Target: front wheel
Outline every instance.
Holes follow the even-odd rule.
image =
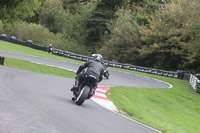
[[[90,90],[91,89],[87,86],[84,86],[81,91],[76,100],[76,104],[78,105],[82,105],[83,103],[87,98],[89,94]]]

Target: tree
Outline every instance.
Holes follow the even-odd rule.
[[[110,34],[110,32],[107,26],[110,20],[115,19],[115,13],[117,9],[121,4],[124,1],[122,0],[101,0],[97,5],[95,10],[92,13],[92,17],[91,15],[89,22],[88,20],[87,29],[87,34],[88,36],[86,40],[86,45],[88,45],[94,48],[100,43],[102,42],[102,38],[106,32],[109,34]]]
[[[191,72],[192,73],[200,73],[200,38],[200,9],[199,11],[200,5],[200,1],[196,0],[193,0],[188,3],[185,2],[185,5],[183,6],[187,7],[186,13],[188,14],[187,20],[184,26],[185,31],[184,32],[183,34],[188,41],[188,45],[187,48],[189,49],[190,53],[190,54],[187,58],[188,61],[184,63],[184,66],[186,70]]]
[[[67,8],[66,11],[66,15],[65,20],[66,22],[63,28],[63,32],[65,37],[66,38],[76,42],[79,44],[84,44],[84,42],[86,38],[87,35],[86,32],[87,29],[86,28],[87,23],[91,15],[91,13],[94,9],[96,4],[92,2],[87,2],[89,3],[78,3],[80,4],[76,7],[75,11],[71,11],[71,7]]]
[[[1,0],[0,3],[0,18],[3,22],[4,23],[12,22],[22,19],[22,20],[28,17],[30,17],[34,15],[34,11],[35,11],[39,8],[40,4],[41,3],[37,0],[13,0],[15,1],[11,0]]]
[[[34,23],[39,24],[39,17],[41,13],[43,5],[43,3],[46,1],[42,0],[38,0],[40,3],[40,5],[38,9],[34,11],[34,14],[36,15],[30,16],[23,20],[29,23]]]
[[[133,15],[137,17],[134,18],[136,19],[138,24],[141,25],[147,25],[149,24],[148,20],[150,16],[151,17],[152,14],[165,4],[171,0],[126,0],[128,1],[124,2],[123,8],[127,10],[131,10]]]
[[[0,21],[0,34],[4,33],[3,32],[3,24],[1,20]]]
[[[121,3],[121,7],[115,13],[116,20],[111,21],[114,23],[111,28],[109,28],[110,33],[111,31],[111,36],[109,39],[109,34],[104,35],[104,38],[106,35],[106,41],[105,39],[101,49],[96,51],[101,52],[108,60],[114,60],[112,59],[122,62],[129,63],[137,65],[143,65],[143,62],[140,61],[141,58],[140,51],[142,43],[141,42],[139,30],[141,25],[145,25],[149,23],[148,20],[152,13],[159,9],[160,8],[162,3],[157,2],[159,1],[149,0],[126,0]]]
[[[116,60],[120,62],[126,63],[137,64],[139,63],[139,50],[140,46],[138,26],[139,26],[136,21],[135,22],[133,18],[131,18],[130,12],[125,12],[120,15],[115,24],[113,24],[114,29],[112,30],[111,37],[106,40],[105,41],[101,49],[96,51],[100,52],[99,53],[103,54],[104,58],[108,60]]]
[[[193,21],[195,20],[193,16],[194,12],[199,13],[198,9],[199,7],[197,0],[193,0],[189,2],[189,4],[187,0],[178,0],[180,1],[175,1],[169,4],[164,8],[156,13],[150,20],[149,27],[145,27],[141,29],[142,39],[145,44],[141,52],[143,60],[142,60],[146,66],[149,66],[164,69],[173,70],[180,69],[184,69],[189,71],[186,67],[191,58],[195,54],[191,54],[191,47],[195,46],[190,43],[194,41],[194,36],[187,33],[189,33],[186,27],[190,28],[187,26],[189,21]],[[195,24],[190,25],[194,28],[190,31],[193,33],[198,33],[198,36],[200,31],[194,30]],[[197,68],[197,66],[193,64],[193,68]],[[198,8],[197,7],[198,4]]]
[[[48,28],[51,32],[55,33],[59,32],[62,33],[63,27],[65,23],[65,18],[66,18],[65,14],[65,10],[63,8],[62,4],[63,4],[61,0],[46,0],[43,5],[43,7],[41,13],[39,17],[39,23],[43,25]]]

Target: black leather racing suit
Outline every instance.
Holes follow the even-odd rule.
[[[83,81],[85,77],[85,75],[91,75],[95,76],[99,83],[103,78],[103,73],[105,68],[104,67],[100,61],[96,60],[90,60],[84,64],[80,66],[76,74],[77,74],[76,81],[77,83],[78,81],[78,87],[81,83],[81,81]],[[81,73],[82,70],[84,69],[87,68],[86,72]]]

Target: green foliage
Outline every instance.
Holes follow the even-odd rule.
[[[142,39],[145,43],[145,45],[141,51],[142,60],[146,66],[172,70],[180,69],[184,69],[189,71],[186,66],[190,64],[190,69],[196,69],[197,67],[194,62],[196,62],[199,57],[199,53],[195,55],[196,52],[191,51],[190,47],[194,47],[194,40],[195,36],[199,36],[199,31],[194,28],[189,28],[189,22],[199,19],[194,19],[194,13],[199,14],[198,8],[200,4],[195,0],[192,0],[190,4],[186,0],[182,0],[177,2],[173,2],[169,4],[164,8],[158,12],[156,12],[154,17],[151,18],[150,22],[149,27],[145,27],[141,29]],[[195,27],[197,23],[194,23],[190,26]],[[191,68],[191,63],[194,63]],[[199,41],[198,37],[195,38]],[[196,34],[194,37],[194,32]],[[193,61],[190,60],[193,59]]]
[[[12,30],[13,25],[18,21],[24,20],[29,17],[34,16],[36,11],[39,9],[40,3],[38,0],[6,0],[0,2],[0,19],[3,23],[3,32],[9,35]]]
[[[28,40],[32,40],[34,43],[39,44],[45,46],[46,46],[50,43],[53,43],[54,45],[54,34],[49,31],[48,29],[41,25],[34,24],[22,23],[16,23],[13,28],[13,32],[11,34],[15,36],[20,40],[26,41]]]
[[[41,3],[37,0],[8,0],[4,1],[6,0],[1,0],[0,5],[0,19],[3,20],[4,23],[9,22],[13,22],[20,19],[24,19],[26,18],[34,15],[34,11],[35,11],[39,8],[40,4]]]
[[[95,3],[91,2],[86,3],[88,4],[84,4],[80,3],[77,9],[73,12],[71,11],[71,7],[68,7],[70,8],[66,10],[66,19],[65,17],[66,22],[63,28],[63,33],[65,38],[72,41],[76,42],[81,45],[82,44],[84,44],[84,42],[87,36],[86,31],[86,25],[90,16],[91,16],[91,11],[94,10],[95,6]]]
[[[1,20],[0,21],[0,34],[4,33],[3,32],[3,24]]]
[[[184,43],[176,43],[168,42],[170,43],[165,42],[163,43],[159,42],[161,43],[154,43],[154,44],[147,47],[144,46],[142,50],[140,51],[141,55],[141,60],[143,63],[143,65],[154,68],[157,68],[167,70],[172,70],[176,71],[178,69],[183,69],[182,65],[184,62],[188,52],[185,48],[184,50]],[[171,40],[175,40],[177,38],[175,37],[173,38],[171,38]]]
[[[103,45],[102,47],[98,52],[103,54],[104,58],[110,60],[115,60],[126,63],[131,63],[135,64],[139,59],[138,58],[139,51],[138,50],[140,46],[138,27],[138,26],[137,22],[133,20],[130,16],[130,12],[125,12],[120,14],[119,18],[115,24],[113,24],[114,29],[112,30],[111,37],[106,40]]]
[[[13,28],[12,32],[9,34],[11,34],[17,37],[17,39],[25,41],[30,40],[32,40],[34,43],[45,46],[48,46],[48,44],[52,43],[54,48],[55,48],[64,50],[81,54],[86,55],[88,54],[87,47],[83,46],[84,45],[79,45],[75,42],[65,39],[62,34],[53,34],[53,33],[49,31],[49,29],[44,27],[44,26],[36,24],[20,23],[16,23]]]
[[[28,22],[29,23],[34,23],[39,24],[39,17],[41,13],[43,6],[43,5],[45,1],[43,0],[38,0],[40,3],[40,5],[38,9],[34,11],[34,14],[36,15],[30,16],[24,19],[24,21]]]
[[[199,0],[193,0],[189,1],[185,0],[104,0],[21,0],[7,0],[5,1],[0,1],[0,33],[5,33],[8,35],[14,35],[25,40],[32,40],[38,44],[47,46],[47,44],[52,43],[54,47],[60,49],[82,54],[84,55],[88,55],[94,52],[99,52],[105,56],[105,59],[112,60],[144,66],[170,70],[183,69],[195,73],[200,72],[200,61],[199,63],[200,55],[199,39],[200,37],[200,23],[199,25],[200,13],[199,9],[200,5]],[[20,24],[23,21],[29,22]],[[27,24],[29,23],[37,23],[35,24]],[[39,23],[42,25],[35,25]]]
[[[109,28],[108,30],[107,24],[113,19],[115,19],[115,13],[117,9],[121,4],[124,1],[120,0],[100,0],[97,5],[95,10],[92,13],[92,17],[91,15],[89,22],[88,20],[87,28],[87,32],[88,38],[87,36],[86,44],[89,45],[94,48],[97,46],[100,47],[100,43],[102,42],[102,37],[103,37],[105,33],[110,33]]]
[[[90,15],[91,9],[92,11],[94,7],[94,3],[90,2],[86,3],[78,3],[75,9],[72,12],[71,5],[70,3],[67,7],[66,5],[64,10],[63,5],[63,4],[61,0],[55,0],[57,1],[51,0],[47,0],[49,1],[44,2],[42,11],[39,18],[40,18],[40,23],[55,33],[61,33],[62,38],[57,41],[57,43],[56,47],[59,46],[59,48],[71,50],[69,51],[79,53],[85,54],[83,55],[88,54],[87,46],[83,46],[86,35],[85,33],[86,29],[86,24]],[[67,43],[66,45],[66,41],[67,39]]]
[[[130,0],[122,4],[122,8],[119,9],[116,13],[117,19],[112,21],[115,23],[111,26],[113,27],[108,30],[112,32],[111,33],[110,39],[108,34],[104,35],[105,40],[103,45],[101,49],[97,51],[103,54],[106,59],[111,60],[116,60],[120,62],[131,63],[131,64],[140,65],[145,65],[141,61],[141,50],[142,45],[140,37],[139,29],[140,25],[145,25],[149,24],[148,19],[151,15],[153,13],[160,8],[162,4],[158,1],[147,0],[143,1],[137,0]]]
[[[65,23],[65,17],[66,19],[64,8],[63,10],[62,1],[60,0],[46,0],[43,5],[43,7],[41,13],[39,17],[39,23],[43,25],[49,29],[50,31],[55,33],[60,32],[61,34],[62,30],[62,29]]]
[[[136,16],[137,23],[140,25],[147,25],[149,23],[148,20],[150,16],[164,4],[161,0],[128,0],[128,2],[122,7],[126,10],[130,10],[132,11],[132,15]]]
[[[185,31],[183,33],[185,37],[186,38],[188,39],[188,43],[187,47],[189,48],[190,52],[190,56],[187,57],[188,60],[189,61],[184,63],[184,67],[189,71],[193,73],[200,72],[200,52],[200,17],[200,9],[199,11],[200,5],[200,1],[196,0],[194,0],[188,3],[185,2],[185,7],[187,7],[186,13],[188,14],[188,18],[184,26]]]

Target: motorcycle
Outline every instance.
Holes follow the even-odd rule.
[[[109,73],[107,69],[105,69],[103,75],[105,77],[108,79],[109,79]]]
[[[50,53],[52,53],[53,49],[51,46],[48,46],[47,52]]]
[[[95,91],[94,91],[98,82],[98,81],[95,76],[90,75],[86,75],[84,82],[83,80],[82,82],[79,86],[78,89],[73,92],[73,93],[72,101],[75,101],[77,105],[82,105],[86,99],[90,99],[95,93]]]

